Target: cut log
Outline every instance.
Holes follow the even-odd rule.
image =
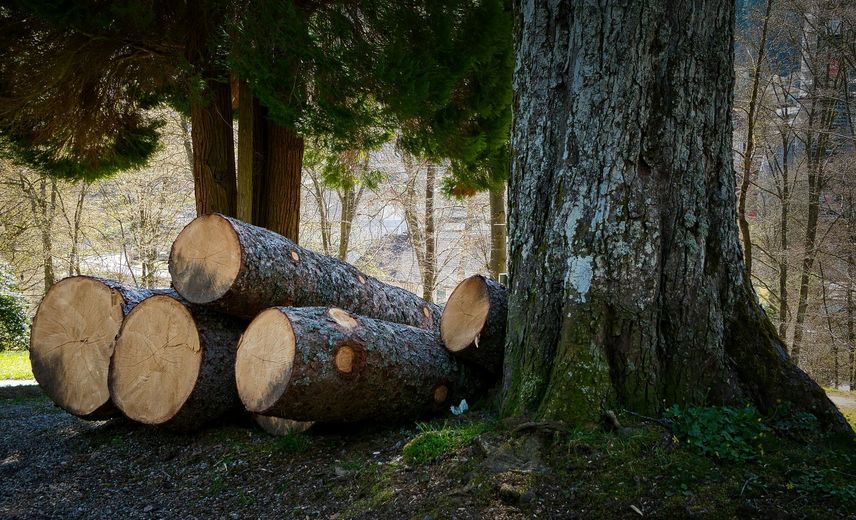
[[[441,346],[436,332],[355,315],[336,308],[296,308],[279,307],[265,310],[249,325],[240,342],[235,368],[239,395],[248,411],[302,421],[349,422],[372,419],[397,420],[411,418],[442,409],[462,398],[473,399],[482,387],[484,379],[479,371],[470,369],[455,361]]]
[[[191,303],[209,304],[219,311],[250,319],[266,308],[274,306],[336,306],[372,318],[424,328],[438,328],[440,319],[440,308],[404,289],[388,285],[361,272],[353,266],[334,258],[312,252],[271,231],[217,213],[196,218],[183,229],[174,242],[170,256],[169,267],[175,289]]]
[[[63,280],[53,285],[44,296],[33,319],[31,331],[29,355],[34,375],[45,394],[64,410],[84,419],[102,419],[118,413],[110,398],[108,388],[108,370],[115,340],[124,317],[143,299],[158,293],[175,293],[169,290],[155,290],[141,289],[113,281],[84,276],[75,276]]]
[[[284,436],[293,433],[301,433],[309,429],[315,423],[297,421],[276,417],[260,415],[254,415],[255,422],[267,433],[274,436]]]
[[[239,407],[234,374],[235,351],[244,323],[235,318],[221,315],[169,296],[154,296],[143,301],[128,314],[119,333],[110,366],[109,381],[110,394],[115,404],[130,419],[146,424],[161,425],[184,430],[200,427]]]
[[[475,364],[494,374],[500,374],[502,370],[507,314],[507,291],[502,285],[481,275],[475,275],[464,280],[455,289],[449,298],[443,312],[440,329],[442,339],[447,350],[456,356]]]

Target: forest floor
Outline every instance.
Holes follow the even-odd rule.
[[[195,434],[182,435],[138,426],[119,419],[101,422],[83,422],[54,407],[35,386],[0,387],[0,518],[201,518],[382,518],[396,519],[489,518],[493,520],[527,518],[669,518],[846,518],[856,512],[856,442],[809,432],[810,425],[799,419],[765,419],[761,431],[755,418],[738,410],[737,416],[750,419],[751,442],[734,451],[731,442],[740,442],[743,427],[719,413],[698,415],[704,435],[683,437],[656,423],[643,424],[619,414],[622,429],[609,434],[597,428],[565,430],[549,424],[503,424],[484,411],[397,426],[326,427],[280,437],[271,437],[247,421],[216,425]],[[715,433],[729,429],[729,443],[718,445]]]

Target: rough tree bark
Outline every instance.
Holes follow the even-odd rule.
[[[772,410],[781,399],[816,415],[828,430],[849,431],[849,426],[818,385],[791,363],[775,330],[760,306],[745,272],[736,219],[731,130],[734,2],[719,0],[701,4],[635,0],[602,6],[546,0],[527,0],[517,3],[513,164],[510,186],[510,282],[503,413],[578,422],[598,421],[603,410],[615,405],[654,415],[673,403],[698,404],[754,402],[761,410]]]
[[[489,190],[489,198],[491,223],[490,242],[489,272],[491,277],[496,280],[499,280],[500,274],[506,272],[506,245],[507,241],[506,224],[506,209],[505,186],[504,185]]]
[[[227,74],[217,67],[211,54],[211,37],[220,14],[210,12],[206,3],[198,0],[190,0],[187,7],[188,25],[186,54],[188,61],[202,80],[203,88],[190,94],[191,133],[193,160],[193,171],[197,216],[215,212],[235,216],[237,207],[236,172],[235,166],[231,87]]]
[[[267,111],[249,89],[244,81],[239,85],[239,120],[237,194],[237,216],[243,221],[269,229],[297,242],[299,233],[301,174],[304,141],[292,131],[273,122],[267,116]]]
[[[429,163],[426,167],[425,212],[424,216],[425,226],[425,261],[422,272],[423,292],[423,299],[429,302],[433,302],[434,288],[436,284],[436,247],[435,224],[434,199],[434,191],[436,179],[436,168],[433,164]]]
[[[235,380],[234,368],[238,341],[246,323],[185,302],[172,295],[156,295],[143,300],[129,312],[122,324],[110,364],[108,383],[111,398],[117,407],[130,419],[146,424],[163,426],[179,430],[196,429],[240,407]]]
[[[267,228],[296,242],[299,236],[301,173],[304,144],[304,139],[291,130],[266,119],[266,138],[265,155],[257,225]]]
[[[238,390],[245,407],[252,412],[304,421],[349,422],[364,420],[401,420],[440,410],[462,398],[473,399],[483,387],[484,379],[479,373],[455,361],[443,348],[436,332],[350,314],[342,309],[317,307],[300,308],[279,307],[265,310],[249,325],[240,342],[235,368]]]
[[[251,318],[265,308],[278,305],[342,307],[364,316],[430,329],[439,328],[440,308],[406,290],[388,285],[361,272],[351,264],[310,251],[271,231],[220,215],[215,214],[197,218],[185,227],[174,242],[169,261],[169,269],[175,289],[192,303],[207,304],[229,314]]]

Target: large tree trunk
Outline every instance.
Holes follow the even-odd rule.
[[[501,186],[489,190],[490,217],[490,247],[489,270],[490,275],[494,280],[499,280],[500,274],[506,272],[506,244],[507,242],[505,184]]]
[[[268,118],[267,111],[252,94],[245,82],[241,82],[239,87],[238,194],[238,219],[269,229],[297,242],[299,233],[301,177],[304,140],[290,130],[275,123]]]
[[[278,307],[264,311],[248,327],[241,339],[235,369],[240,397],[248,411],[303,421],[348,422],[364,420],[401,420],[440,410],[462,398],[473,400],[485,380],[450,357],[440,343],[436,332],[353,315],[341,309]]]
[[[196,0],[190,0],[187,7],[188,35],[186,51],[188,62],[201,80],[201,87],[190,93],[191,133],[193,160],[193,171],[197,216],[215,212],[235,216],[237,208],[236,175],[232,113],[231,85],[226,73],[217,66],[215,57],[211,56],[212,46],[210,40],[222,13],[213,12],[206,3]]]
[[[260,220],[258,216],[263,173],[266,127],[260,104],[257,98],[253,96],[246,83],[242,81],[239,85],[238,91],[239,103],[238,155],[237,174],[237,217],[245,222],[256,223]]]
[[[820,387],[789,361],[778,335],[761,308],[746,275],[736,221],[731,129],[734,3],[724,0],[701,3],[644,2],[637,0],[601,7],[590,4],[528,0],[517,3],[514,150],[510,190],[510,285],[503,413],[579,422],[598,420],[602,410],[617,406],[654,415],[670,404],[740,403],[746,398],[767,411],[782,400],[815,414],[829,430],[849,431],[848,425]]]
[[[154,291],[132,287],[114,281],[76,275],[58,282],[47,291],[34,317],[31,330],[29,355],[34,375],[47,396],[63,409],[84,419],[100,419],[117,413],[109,396],[107,375],[110,359],[114,349],[114,341],[124,318],[140,301],[155,294],[176,294],[169,290]]]
[[[302,161],[304,150],[304,140],[291,130],[267,119],[265,156],[257,225],[271,230],[296,242],[299,236],[301,177]]]
[[[231,97],[229,84],[209,79],[206,83],[205,95],[207,99],[195,100],[191,102],[191,134],[193,153],[193,169],[197,216],[215,212],[235,216],[237,204],[236,177],[231,109]]]
[[[310,251],[271,231],[220,215],[208,215],[194,220],[180,232],[172,248],[169,267],[174,286],[179,293],[193,303],[210,304],[223,312],[249,318],[268,307],[279,305],[310,306],[335,306],[345,308],[362,315],[393,322],[431,329],[439,327],[440,311],[438,307],[403,289],[385,284],[361,272],[350,264]]]
[[[186,430],[198,428],[240,407],[235,382],[234,366],[238,341],[246,323],[190,304],[169,295],[156,295],[141,301],[125,318],[115,344],[115,350],[110,362],[109,377],[110,395],[117,407],[129,418],[142,423]]]

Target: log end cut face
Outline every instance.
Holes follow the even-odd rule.
[[[235,370],[236,380],[239,396],[248,411],[259,413],[263,413],[273,407],[286,391],[291,377],[295,354],[295,336],[289,318],[277,308],[272,308],[262,312],[250,323],[242,337],[238,349]]]
[[[441,321],[441,337],[447,349],[451,352],[457,352],[467,348],[475,342],[485,326],[490,308],[490,301],[487,285],[483,277],[476,275],[466,279],[457,286],[450,297],[444,309]]]
[[[73,414],[84,417],[93,413],[109,402],[108,379],[108,370],[115,339],[122,323],[124,301],[120,293],[95,279],[78,276],[62,280],[51,287],[43,299],[33,320],[30,343],[30,358],[34,375],[45,392],[56,404]]]
[[[147,424],[163,424],[177,415],[197,384],[203,356],[196,322],[183,304],[168,296],[155,296],[145,300],[132,310],[127,317],[117,340],[111,367],[110,390],[114,403],[131,419]]]
[[[195,303],[208,303],[218,299],[227,293],[238,276],[241,266],[241,246],[236,232],[229,221],[221,215],[211,214],[196,218],[181,231],[174,243],[170,254],[169,269],[175,290],[189,301]]]

